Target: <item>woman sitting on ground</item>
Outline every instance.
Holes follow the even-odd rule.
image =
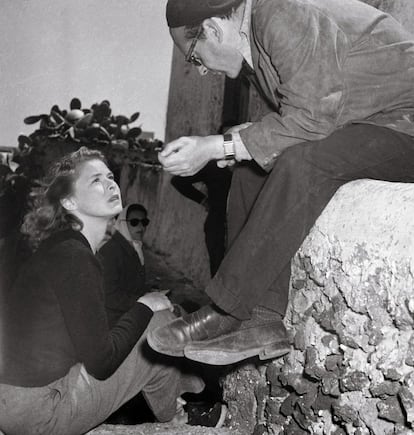
[[[165,295],[151,292],[139,298],[131,309],[123,315],[112,329],[108,327],[103,298],[102,267],[94,255],[104,236],[108,221],[122,211],[120,191],[100,152],[82,148],[76,152],[62,158],[52,169],[45,185],[39,190],[32,210],[27,214],[23,227],[36,251],[22,269],[2,306],[0,331],[0,430],[9,435],[42,434],[82,434],[99,424],[131,397],[141,390],[159,422],[173,420],[177,412],[177,401],[184,392],[200,392],[205,385],[198,376],[184,373],[172,359],[165,360],[150,350],[145,341],[147,331],[171,320],[171,303]]]

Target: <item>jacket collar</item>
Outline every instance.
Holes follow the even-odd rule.
[[[49,248],[58,244],[64,241],[71,240],[76,240],[83,244],[84,246],[92,251],[92,249],[88,241],[84,235],[79,231],[71,229],[64,230],[58,231],[54,233],[41,243],[39,249]]]
[[[137,257],[139,258],[139,256],[137,252],[132,243],[127,240],[117,229],[113,234],[112,238],[117,241],[121,248],[124,249],[126,253],[130,256]],[[140,263],[142,263],[141,259],[140,259]]]
[[[251,21],[252,8],[253,0],[246,0],[241,25],[239,32],[241,40],[241,44],[240,45],[239,50],[242,55],[244,59],[251,68],[253,68],[252,56],[251,52],[250,43]]]

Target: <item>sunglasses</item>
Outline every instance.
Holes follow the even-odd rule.
[[[203,27],[201,26],[200,26],[197,32],[195,37],[193,39],[188,51],[187,52],[185,56],[185,61],[197,67],[202,66],[202,63],[200,59],[196,56],[193,54],[196,45],[203,31]]]
[[[151,221],[147,218],[140,219],[138,218],[131,218],[133,219],[125,220],[133,227],[135,227],[138,226],[141,222],[144,227],[147,227],[150,222]]]

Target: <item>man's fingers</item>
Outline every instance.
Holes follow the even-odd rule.
[[[171,170],[167,170],[170,174],[175,175],[181,176],[185,177],[194,175],[197,171],[195,170],[190,169],[176,168],[178,169]],[[164,169],[166,170],[165,167]]]
[[[224,168],[228,166],[228,161],[226,160],[218,160],[216,163],[218,168]]]
[[[183,137],[171,142],[165,146],[164,150],[159,153],[158,158],[164,170],[174,175],[185,176],[191,176],[198,172],[209,161],[209,148],[204,146],[205,138],[189,136],[190,137]]]
[[[176,161],[170,161],[168,159],[160,163],[162,164],[164,170],[174,175],[193,175],[189,173],[193,170],[192,169],[188,162]]]
[[[180,138],[167,144],[159,154],[162,157],[167,157],[171,155],[171,154],[179,151],[186,143],[186,138]]]
[[[229,166],[233,166],[235,164],[235,160],[226,160],[222,159],[224,160],[218,160],[216,163],[219,168],[224,168]]]

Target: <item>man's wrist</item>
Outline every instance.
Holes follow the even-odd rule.
[[[252,160],[252,156],[244,144],[242,140],[240,135],[240,131],[236,131],[231,134],[233,134],[233,138],[235,149],[235,160],[239,162],[245,160]]]

